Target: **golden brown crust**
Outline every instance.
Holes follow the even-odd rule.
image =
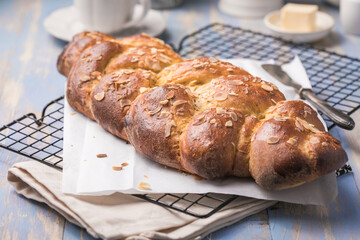
[[[314,126],[319,121],[317,117],[308,122],[300,119],[303,115],[302,109],[308,105],[300,101],[291,101],[278,103],[285,106],[275,106],[281,109],[296,105],[299,111],[295,111],[288,109],[287,114],[281,115],[274,115],[261,123],[257,129],[251,143],[250,160],[250,171],[252,176],[258,184],[265,188],[280,190],[301,184],[312,180],[331,172],[340,167],[346,162],[347,158],[346,153],[339,144],[339,142],[328,133],[320,130]]]
[[[96,44],[113,38],[110,36],[102,33],[96,32],[82,32],[82,33],[75,35],[70,43],[67,45],[65,47],[58,59],[57,64],[58,71],[62,74],[67,77],[69,74],[72,67],[75,63],[81,54],[88,48]]]
[[[184,124],[190,121],[194,113],[194,108],[192,99],[188,94],[183,86],[173,85],[162,85],[162,86],[151,89],[138,97],[131,106],[128,114],[125,118],[126,131],[129,139],[135,149],[151,159],[166,166],[184,170],[180,162],[179,137],[184,129]]]
[[[211,179],[218,178],[231,175],[234,163],[236,152],[236,146],[240,131],[240,128],[243,123],[243,116],[240,112],[226,108],[213,108],[195,116],[190,123],[189,123],[185,132],[181,139],[180,148],[182,157],[181,162],[185,169],[204,178]]]
[[[250,177],[251,175],[249,169],[249,165],[250,155],[249,153],[251,144],[251,140],[255,128],[259,122],[259,120],[254,116],[249,116],[245,118],[245,121],[240,131],[239,142],[238,140],[236,156],[234,161],[233,174],[234,176],[243,177]]]
[[[244,70],[231,64],[212,58],[204,58],[190,59],[185,61],[160,40],[144,35],[139,35],[118,40],[100,33],[87,32],[76,35],[60,56],[58,62],[59,71],[68,77],[67,90],[67,100],[74,109],[95,120],[105,129],[115,135],[130,142],[138,152],[163,165],[189,172],[210,179],[228,176],[253,177],[258,184],[264,188],[277,190],[296,186],[332,172],[346,162],[347,157],[339,142],[326,132],[315,111],[308,105],[301,101],[285,101],[285,97],[274,85],[253,76]]]
[[[101,78],[105,73],[104,71],[105,67],[110,59],[119,52],[121,51],[121,45],[115,42],[102,42],[91,47],[86,50],[82,53],[72,69],[68,77],[67,88],[66,95],[67,93],[67,99],[70,105],[76,110],[82,113],[88,117],[94,119],[93,115],[90,109],[90,100],[91,94],[94,88],[98,83]]]
[[[150,71],[142,70],[123,69],[108,74],[101,79],[94,89],[91,99],[91,110],[98,124],[111,133],[127,141],[127,136],[124,129],[124,118],[127,113],[132,102],[140,93],[140,88],[148,88],[153,85],[155,74]]]

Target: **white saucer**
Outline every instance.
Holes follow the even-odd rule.
[[[77,20],[74,6],[63,8],[57,10],[52,13],[45,19],[44,24],[45,29],[52,35],[55,37],[65,41],[70,41],[74,35],[78,33],[86,30],[84,26]],[[166,22],[160,12],[155,10],[149,10],[146,16],[142,22],[138,24],[138,26],[122,30],[119,33],[111,34],[115,37],[121,38],[124,37],[138,34],[145,33],[151,36],[157,36],[161,34],[166,28]],[[135,19],[139,14],[140,16],[142,10],[140,5],[136,5],[134,14]]]
[[[295,32],[284,29],[280,27],[280,11],[275,11],[270,13],[265,16],[264,21],[265,25],[276,35],[286,40],[292,41],[298,43],[305,43],[318,41],[328,35],[331,31],[334,25],[334,20],[331,16],[326,13],[322,12],[317,12],[316,21],[316,30],[312,32],[307,33],[303,33]]]

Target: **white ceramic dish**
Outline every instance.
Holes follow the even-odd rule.
[[[270,12],[281,7],[283,2],[282,0],[251,0],[253,1],[245,0],[220,0],[218,5],[220,10],[225,13],[235,17],[254,18],[261,18]]]
[[[71,7],[62,8],[55,11],[48,16],[44,21],[44,26],[47,31],[48,32],[55,37],[65,41],[70,41],[74,35],[80,32],[87,30],[78,20],[75,13],[76,11],[74,7],[70,6]],[[159,11],[154,10],[150,10],[142,22],[138,24],[138,26],[126,29],[112,35],[119,38],[138,34],[145,33],[151,36],[157,36],[161,34],[166,28],[166,22],[162,15]],[[135,5],[135,11],[134,15],[135,19],[142,11],[140,5]]]
[[[280,27],[280,11],[275,11],[270,13],[265,16],[264,21],[265,25],[276,35],[286,40],[292,41],[298,43],[303,43],[314,42],[319,40],[327,36],[331,31],[334,25],[334,20],[331,16],[326,13],[322,12],[317,12],[316,23],[316,30],[312,32],[307,33],[303,33],[295,32],[284,29]]]

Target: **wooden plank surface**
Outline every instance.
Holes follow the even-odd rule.
[[[46,32],[43,26],[43,21],[50,13],[59,8],[71,5],[71,0],[58,1],[54,0],[1,0],[0,5],[0,117],[0,126],[28,112],[39,114],[46,103],[63,94],[65,79],[56,71],[56,58],[66,43],[51,36]],[[274,207],[209,235],[205,239],[357,239],[360,234],[360,201],[359,197],[360,175],[360,127],[358,123],[357,129],[350,132],[335,128],[332,133],[342,141],[344,147],[347,151],[354,173],[338,178],[339,194],[338,200],[328,207],[304,206],[284,203],[280,203]],[[4,150],[0,149],[0,235],[0,239],[94,239],[82,229],[68,222],[62,217],[45,205],[30,201],[16,194],[6,181],[7,169],[16,162],[24,161],[24,158]],[[168,28],[161,38],[177,46],[183,36],[192,32],[210,23],[221,22],[266,33],[270,33],[263,25],[262,19],[239,19],[228,16],[219,12],[216,1],[185,1],[184,5],[179,8],[163,11],[163,15],[168,24]],[[330,50],[356,57],[360,57],[360,37],[346,35],[342,32],[337,9],[325,6],[321,8],[336,18],[335,31],[327,38],[316,45]],[[360,112],[358,110],[353,116],[360,124]]]

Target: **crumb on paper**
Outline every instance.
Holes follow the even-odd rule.
[[[70,144],[70,147],[73,147],[73,144]]]
[[[151,190],[150,184],[142,182],[138,185],[138,189],[145,190]]]
[[[127,166],[128,166],[128,163],[126,162],[122,163],[121,166],[124,166],[122,167]]]
[[[148,178],[148,176],[146,175],[144,175],[144,178]]]
[[[112,169],[115,171],[121,171],[123,168],[120,166],[112,166]]]
[[[106,158],[107,156],[107,154],[97,154],[96,157],[99,158]]]
[[[83,160],[85,162],[88,160]]]
[[[92,138],[95,138],[95,136],[92,136]]]
[[[76,115],[76,112],[72,112],[72,113],[69,114],[71,115]]]
[[[194,179],[198,181],[200,181],[204,179],[204,178],[201,177],[197,175],[194,175]]]

